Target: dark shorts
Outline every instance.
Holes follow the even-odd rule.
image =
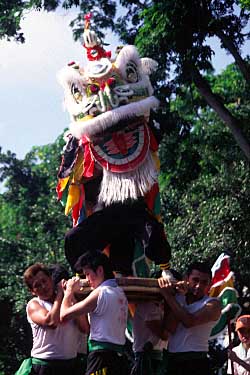
[[[209,360],[205,352],[200,354],[190,352],[188,353],[168,353],[167,366],[167,374],[170,375],[211,375],[210,370],[210,365]]]
[[[32,370],[30,375],[73,375],[77,373],[77,361],[76,359],[73,359],[69,360],[53,360],[49,361],[45,360],[50,364],[46,365],[34,364],[32,366]]]
[[[142,352],[138,353],[135,353],[135,359],[134,364],[131,370],[130,375],[161,375],[165,374],[165,369],[163,366],[163,358],[161,359],[157,359],[153,358],[152,354],[147,352]]]
[[[121,354],[114,351],[108,350],[95,350],[88,355],[86,375],[100,375],[98,374],[107,375],[128,375],[128,369],[127,360],[125,356]]]

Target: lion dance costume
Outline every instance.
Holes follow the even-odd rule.
[[[65,254],[72,268],[78,257],[85,252],[98,249],[108,251],[114,270],[126,275],[148,276],[148,265],[150,260],[164,269],[168,270],[171,251],[160,219],[159,192],[157,179],[159,170],[158,143],[154,134],[157,124],[154,118],[154,111],[159,107],[159,102],[154,96],[149,76],[157,67],[157,62],[149,58],[140,58],[137,50],[132,44],[122,47],[113,61],[110,53],[104,50],[94,31],[90,30],[90,14],[85,19],[84,46],[87,52],[88,64],[83,69],[73,61],[59,72],[58,78],[64,89],[65,105],[71,116],[71,123],[69,129],[65,134],[66,143],[58,176],[59,180],[57,187],[58,198],[65,204],[65,214],[72,213],[73,227],[65,236]]]

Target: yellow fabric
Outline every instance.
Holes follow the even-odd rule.
[[[151,153],[157,170],[158,172],[160,169],[160,161],[159,157],[158,152],[153,152]]]
[[[69,179],[69,175],[68,177],[60,179],[59,182],[60,192],[64,191],[67,185]]]
[[[68,215],[69,213],[72,209],[78,202],[80,198],[80,189],[78,185],[73,183],[72,183],[69,188],[69,190],[66,204],[65,209],[65,215]]]
[[[82,121],[80,122],[84,121],[87,121],[93,118],[95,116],[89,115],[87,115],[81,118],[78,118],[77,121]]]
[[[216,287],[212,287],[209,292],[209,296],[212,297],[217,297],[224,288],[228,287],[232,287],[232,288],[234,287],[234,283],[233,278],[231,278],[227,281],[225,281],[220,285]]]
[[[82,177],[83,173],[83,168],[84,170],[83,164],[84,158],[84,154],[82,150],[79,150],[77,157],[77,159],[75,164],[73,173],[74,179],[74,181],[80,181]]]

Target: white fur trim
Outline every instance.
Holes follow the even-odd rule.
[[[146,115],[146,117],[149,113],[150,109],[156,109],[159,105],[159,101],[153,95],[151,97],[119,107],[86,121],[72,122],[69,127],[72,135],[79,139],[84,135],[90,137],[103,132],[119,122],[119,121],[124,120],[131,119],[137,116]]]
[[[141,58],[142,67],[143,73],[149,75],[156,71],[158,66],[158,62],[150,58],[146,58]]]
[[[136,47],[132,45],[128,45],[123,47],[121,51],[119,53],[116,59],[115,65],[119,70],[119,71],[124,79],[126,80],[127,76],[126,71],[127,64],[129,61],[133,61],[137,66],[139,71],[142,71],[141,59],[140,58],[138,51]]]
[[[86,85],[87,85],[87,82],[84,76],[79,73],[79,70],[69,66],[66,66],[60,70],[57,74],[57,79],[59,83],[64,89],[69,90],[71,86],[72,83],[79,84],[79,86]]]
[[[115,202],[123,202],[127,199],[137,199],[141,196],[144,196],[151,188],[155,182],[157,182],[158,173],[157,172],[154,161],[150,152],[149,152],[147,157],[143,163],[137,168],[133,171],[125,173],[114,173],[107,170],[103,168],[103,177],[100,190],[98,201],[101,203],[105,203],[105,205],[109,205]]]

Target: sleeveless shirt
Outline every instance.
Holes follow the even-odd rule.
[[[79,335],[81,334],[78,328],[73,320],[68,321],[61,323],[55,328],[48,327],[39,325],[33,322],[30,317],[28,313],[28,307],[31,301],[36,301],[43,307],[50,312],[52,305],[50,302],[42,300],[37,296],[28,302],[26,309],[27,315],[27,319],[31,326],[33,337],[33,346],[31,352],[31,356],[37,358],[46,360],[47,359],[64,359],[72,359],[76,357],[79,343]]]
[[[169,340],[168,350],[172,353],[187,352],[208,352],[208,341],[211,331],[213,327],[217,321],[211,321],[206,323],[192,327],[187,328],[181,323],[179,323],[175,332],[175,333],[170,335]],[[201,299],[191,304],[187,304],[186,297],[182,295],[178,295],[176,298],[177,302],[188,312],[192,314],[201,309],[206,305],[208,301],[215,299],[207,296],[205,296]]]

